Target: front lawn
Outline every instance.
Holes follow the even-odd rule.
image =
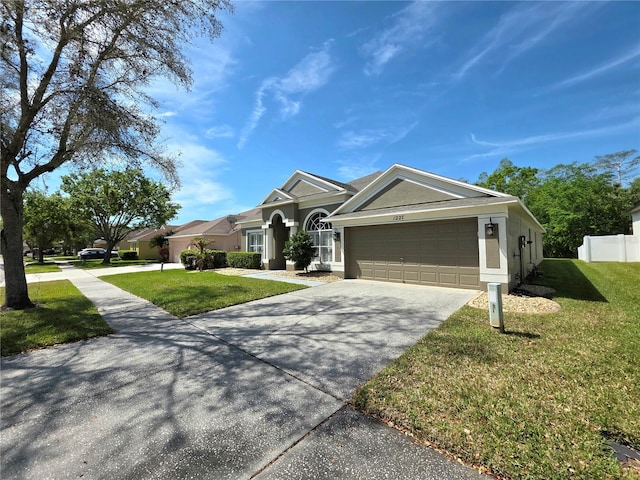
[[[36,261],[32,261],[25,263],[25,274],[43,273],[56,272],[60,271],[59,266],[53,262],[45,262],[41,264]]]
[[[114,332],[102,318],[93,304],[85,297],[68,280],[30,284],[29,293],[32,302],[38,304],[36,308],[21,310],[8,310],[0,312],[0,348],[2,356],[9,355],[45,346],[76,341],[97,336],[105,335]],[[4,288],[0,288],[0,296],[4,299]]]
[[[619,441],[638,449],[640,445],[640,263],[587,263],[571,260],[546,260],[542,267],[545,274],[538,282],[557,289],[554,299],[563,307],[559,313],[543,315],[505,313],[506,334],[502,335],[488,326],[488,312],[467,307],[462,308],[359,390],[353,399],[357,407],[411,432],[418,438],[448,452],[453,456],[507,478],[637,478],[640,472],[621,469],[607,445],[607,439]]]
[[[77,259],[70,262],[70,263],[79,268],[84,269],[96,269],[116,267],[130,266],[135,265],[145,265],[151,263],[158,263],[157,261],[145,260],[124,260],[117,258],[112,258],[109,264],[103,264],[103,259],[77,260]]]
[[[169,270],[163,272],[159,271],[103,276],[101,279],[148,300],[170,313],[180,318],[258,299],[298,290],[307,287],[290,283],[237,276],[222,275],[211,271],[203,271]]]

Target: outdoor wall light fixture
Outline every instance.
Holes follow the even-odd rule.
[[[493,223],[491,217],[490,218],[490,222],[487,224],[485,224],[485,236],[488,237],[493,237],[495,234],[497,228],[497,224]]]
[[[340,232],[336,231],[333,234],[333,238],[335,241],[339,241],[340,239]]]

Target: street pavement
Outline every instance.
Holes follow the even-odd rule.
[[[104,337],[3,358],[0,365],[0,472],[2,479],[65,478],[127,479],[226,478],[232,479],[337,478],[477,479],[483,476],[352,408],[347,401],[355,389],[476,294],[471,291],[349,280],[281,295],[179,320],[148,302],[104,282],[91,272],[65,268],[63,273],[90,299],[117,333]]]

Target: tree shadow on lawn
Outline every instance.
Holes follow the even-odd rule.
[[[574,260],[569,259],[545,259],[542,264],[543,275],[534,283],[554,288],[556,292],[552,297],[560,297],[578,300],[596,302],[608,302],[607,300],[576,265]]]
[[[506,335],[530,339],[537,339],[541,338],[541,335],[539,334],[528,332],[513,331],[505,330],[504,334]]]

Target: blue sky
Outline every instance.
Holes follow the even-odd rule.
[[[254,207],[298,169],[345,181],[400,163],[453,178],[474,181],[482,171],[492,172],[504,156],[518,165],[548,168],[560,163],[593,161],[593,156],[640,147],[640,2],[432,2],[236,2],[235,14],[221,16],[225,31],[213,44],[199,40],[188,53],[193,62],[194,84],[190,92],[178,90],[168,83],[157,83],[151,91],[162,104],[158,114],[165,122],[163,133],[169,149],[182,152],[181,189],[174,197],[184,206],[172,224],[198,219],[208,220]]]

